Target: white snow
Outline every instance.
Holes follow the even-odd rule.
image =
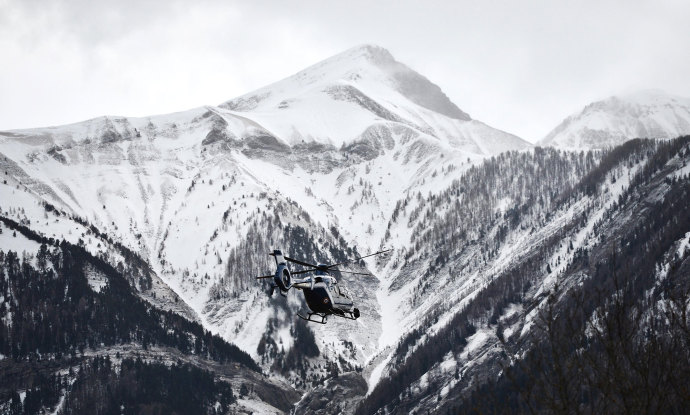
[[[105,275],[92,267],[88,266],[85,272],[89,286],[96,292],[101,292],[102,289],[107,285],[108,279]]]
[[[493,334],[493,329],[483,327],[478,329],[476,333],[471,336],[467,339],[467,344],[464,349],[466,356],[469,359],[468,355],[470,355],[476,351],[490,339]]]
[[[684,235],[684,237],[680,239],[679,245],[677,251],[676,250],[677,254],[681,259],[685,254],[686,250],[690,247],[690,232],[689,232]]]
[[[678,179],[687,179],[688,176],[690,176],[690,164],[686,164],[688,165],[683,166],[679,169],[673,172],[672,176]]]
[[[438,303],[436,295],[415,308],[408,301],[425,268],[411,270],[410,280],[399,289],[391,289],[403,270],[403,249],[409,245],[414,229],[408,225],[410,212],[421,203],[415,196],[441,192],[475,163],[502,151],[527,149],[531,146],[519,138],[476,121],[432,111],[402,89],[396,76],[400,70],[409,75],[413,72],[374,47],[360,47],[320,63],[293,76],[217,107],[207,106],[178,113],[148,117],[102,117],[66,126],[16,131],[11,135],[0,135],[0,164],[6,162],[8,184],[0,184],[0,210],[13,220],[30,220],[30,227],[46,236],[82,244],[93,254],[106,256],[114,266],[122,259],[111,246],[68,216],[76,214],[147,260],[164,283],[192,308],[205,328],[224,337],[257,358],[257,347],[270,316],[285,321],[294,317],[279,312],[256,285],[236,297],[211,300],[210,287],[226,276],[228,251],[246,238],[253,218],[272,214],[277,202],[296,201],[318,231],[334,229],[363,255],[385,247],[394,249],[388,262],[366,261],[379,282],[370,301],[357,294],[361,309],[369,309],[358,321],[313,328],[322,353],[328,358],[348,354],[341,340],[354,342],[356,364],[373,364],[368,380],[370,389],[385,375],[395,343]],[[452,305],[427,334],[433,334],[485,285],[487,273],[474,271],[463,277],[445,301]],[[323,150],[282,149],[273,153],[257,154],[247,150],[256,137],[271,135],[279,145],[324,144]],[[377,157],[338,151],[355,142],[368,144]],[[395,205],[408,196],[410,203],[386,235]],[[227,145],[202,143],[213,130],[231,139]],[[286,325],[275,334],[287,351],[292,341]],[[88,283],[98,291],[106,281],[92,272]],[[496,269],[506,265],[511,252],[505,251]],[[47,211],[42,202],[48,202],[64,214]],[[498,207],[504,210],[512,201],[503,200]],[[0,250],[12,244],[0,238]],[[22,247],[35,252],[37,245]],[[291,293],[293,305],[299,293]]]
[[[617,145],[634,138],[648,138],[667,139],[690,133],[690,99],[668,94],[661,91],[648,90],[635,93],[616,96],[587,105],[584,109],[567,118],[541,141],[539,145],[548,145],[571,150],[583,150]]]
[[[262,401],[258,400],[249,399],[243,398],[239,398],[235,404],[235,405],[248,411],[253,414],[258,415],[279,415],[284,412]]]
[[[15,251],[20,257],[25,254],[29,254],[35,256],[40,247],[40,244],[27,238],[19,232],[16,232],[5,226],[6,225],[0,221],[0,230],[3,230],[0,234],[0,249],[6,253],[9,251]]]
[[[62,394],[61,394],[57,404],[56,403],[55,409],[49,414],[52,415],[58,415],[62,409],[65,403],[66,394],[63,389]]]
[[[368,381],[368,389],[367,394],[371,393],[380,380],[384,370],[390,361],[393,353],[389,353],[388,356],[375,366],[370,375]]]

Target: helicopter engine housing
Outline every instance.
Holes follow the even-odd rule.
[[[292,277],[289,270],[287,266],[287,262],[284,257],[280,250],[274,250],[270,255],[274,257],[276,264],[277,268],[274,277],[275,286],[279,288],[281,292],[281,294],[285,294],[292,286]]]
[[[287,292],[292,286],[292,277],[289,270],[285,264],[280,264],[277,268],[276,272],[274,276],[274,281],[277,287],[283,292]]]

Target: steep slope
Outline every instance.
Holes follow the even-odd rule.
[[[136,293],[157,307],[182,314],[242,348],[276,378],[302,391],[322,385],[322,381],[346,370],[361,386],[366,365],[378,355],[383,329],[380,298],[385,289],[377,277],[353,278],[349,273],[338,277],[354,294],[363,317],[357,321],[336,321],[320,328],[298,324],[293,314],[305,305],[297,292],[285,299],[268,299],[265,286],[252,278],[273,268],[266,253],[276,248],[313,262],[338,262],[380,248],[383,243],[400,250],[409,244],[410,230],[401,229],[395,237],[388,235],[387,225],[401,198],[442,190],[474,164],[502,151],[529,149],[529,143],[472,119],[451,102],[435,84],[400,63],[382,48],[367,46],[355,48],[272,85],[216,107],[209,106],[172,114],[139,118],[103,117],[71,125],[0,133],[1,214],[48,238],[69,241],[121,270]],[[354,270],[376,270],[375,262],[352,264]],[[400,325],[388,334],[395,337]]]
[[[232,410],[288,412],[294,402],[297,413],[450,412],[486,388],[506,381],[500,370],[539,345],[538,319],[556,285],[566,290],[600,277],[606,252],[629,243],[628,261],[648,254],[639,250],[644,245],[664,273],[673,276],[674,252],[684,258],[687,235],[684,199],[690,152],[686,138],[659,142],[636,140],[606,151],[569,152],[554,148],[534,148],[518,138],[471,119],[428,80],[397,61],[381,47],[356,47],[281,81],[220,105],[143,118],[103,117],[67,126],[0,133],[0,216],[0,249],[31,253],[41,248],[37,241],[63,241],[86,259],[81,284],[86,299],[70,308],[108,300],[108,275],[115,275],[136,308],[146,309],[147,325],[166,312],[173,316],[150,329],[158,337],[154,348],[140,330],[126,331],[136,344],[107,341],[84,352],[102,359],[118,358],[131,376],[192,371],[209,390],[203,399],[216,399],[222,409],[241,392]],[[371,271],[374,276],[335,275],[353,293],[363,317],[355,321],[331,318],[327,325],[307,325],[296,319],[295,312],[306,307],[299,293],[268,298],[268,284],[252,277],[274,270],[267,253],[276,248],[314,263],[338,263],[384,247],[393,249],[392,254],[350,264],[350,271]],[[200,327],[238,346],[258,364],[267,378],[253,370],[234,371],[211,358],[200,359],[196,349],[209,351]],[[107,362],[84,362],[84,378],[70,378],[83,396],[99,401],[87,384],[98,377],[118,387],[118,398],[139,402],[135,387],[119,381]],[[622,103],[606,105],[644,121],[645,111],[660,125],[657,107],[682,115],[678,108],[637,97],[642,112]],[[232,386],[232,393],[182,363],[206,370]],[[642,242],[635,237],[652,233],[648,224],[662,224],[665,234]],[[165,369],[151,361],[158,358],[182,362]],[[15,228],[38,234],[34,239],[13,236]],[[42,273],[30,270],[32,256],[27,254],[26,274],[42,279]],[[678,207],[675,218],[658,204]],[[147,362],[143,367],[127,359],[139,355]],[[638,280],[647,292],[655,278]],[[9,363],[9,352],[2,351],[0,365]],[[178,384],[170,381],[160,393],[168,393]],[[12,307],[4,322],[18,316]],[[165,338],[166,328],[174,333],[174,341]],[[664,212],[662,222],[649,212]],[[178,313],[196,322],[178,321]],[[5,289],[7,299],[19,289]],[[190,324],[196,332],[179,332]],[[24,335],[28,351],[35,345]]]
[[[558,126],[538,143],[543,146],[552,146],[565,149],[579,150],[586,149],[598,149],[615,146],[634,138],[644,138],[667,139],[690,133],[690,99],[671,95],[658,91],[641,91],[633,94],[615,96],[588,105],[581,111],[568,117]]]
[[[632,222],[647,223],[645,212],[660,198],[684,195],[674,190],[675,182],[687,182],[690,149],[685,138],[664,144],[635,141],[607,153],[570,153],[549,149],[508,153],[473,164],[458,156],[433,157],[418,165],[408,158],[407,165],[419,168],[409,173],[394,139],[392,151],[383,146],[381,154],[372,160],[330,165],[323,171],[288,170],[236,150],[228,152],[215,145],[202,147],[205,164],[235,166],[236,176],[206,171],[192,180],[180,209],[212,200],[206,207],[210,226],[208,240],[189,231],[182,242],[170,243],[180,251],[159,250],[159,274],[174,287],[187,302],[202,301],[196,310],[206,326],[241,345],[278,378],[284,377],[305,396],[297,405],[300,413],[321,413],[325,401],[327,410],[351,412],[370,413],[385,406],[390,412],[444,411],[459,407],[477,391],[476,387],[496,380],[507,351],[540,337],[533,325],[556,281],[572,286],[583,280],[581,261],[586,256],[592,264],[619,239],[616,229],[627,229]],[[359,321],[306,329],[295,324],[292,315],[301,305],[293,295],[285,302],[269,303],[261,291],[246,278],[270,247],[278,245],[315,261],[336,261],[358,253],[348,240],[365,247],[394,246],[395,254],[369,264],[379,281],[346,279],[365,311]],[[62,230],[66,238],[79,238],[88,249],[98,249],[88,225],[75,234],[68,232],[70,218],[36,197],[41,187],[7,173],[8,183],[0,186],[6,213],[29,226],[47,231]],[[199,263],[180,273],[169,265],[189,260],[194,242],[205,249]],[[669,246],[660,246],[661,257],[682,251],[687,242],[671,235]],[[386,174],[396,162],[402,164],[400,177],[409,177],[407,189]],[[363,213],[390,219],[359,223],[347,216]],[[397,190],[406,196],[382,202],[386,191]],[[163,244],[181,232],[171,226]],[[623,204],[639,207],[636,213],[619,207]],[[203,270],[218,272],[216,278],[202,276]],[[684,225],[674,231],[681,236],[690,232]],[[363,402],[363,383],[368,382],[369,394]],[[263,148],[261,154],[270,159],[271,150]],[[214,254],[226,247],[227,257]],[[656,244],[635,242],[635,246],[652,246]],[[223,209],[210,209],[221,200]],[[317,196],[335,194],[326,201]],[[106,249],[99,255],[115,255]],[[189,212],[174,219],[180,222]]]
[[[666,142],[633,141],[604,154],[602,159],[572,186],[557,186],[552,190],[535,190],[536,200],[522,202],[494,222],[501,230],[497,234],[486,229],[474,254],[475,263],[463,260],[462,255],[441,251],[442,261],[420,288],[431,285],[424,295],[434,297],[435,280],[440,278],[443,296],[451,301],[426,313],[427,319],[398,342],[383,366],[381,380],[359,407],[358,415],[385,409],[386,413],[531,412],[540,409],[588,407],[594,412],[623,410],[618,402],[629,400],[638,408],[645,407],[642,397],[661,391],[669,398],[646,403],[672,409],[688,396],[675,393],[690,366],[683,335],[667,347],[663,340],[672,332],[687,330],[687,322],[665,304],[687,290],[688,236],[690,232],[690,219],[687,210],[690,146],[688,136]],[[606,327],[621,331],[627,340],[615,340],[610,333],[594,339],[590,328],[606,315],[608,304],[616,304],[618,290],[625,292],[625,317],[636,318],[620,326],[621,311],[614,312]],[[458,302],[444,275],[450,272],[475,273],[479,283]],[[667,357],[645,361],[614,374],[610,368],[650,346]],[[601,400],[597,382],[616,382],[615,375],[641,380],[611,387],[619,401]],[[628,355],[617,361],[598,352],[603,349],[590,345],[602,340],[601,348],[617,345]],[[535,175],[536,183],[555,183],[543,174],[560,170],[573,162],[564,160]],[[664,380],[651,380],[668,358],[679,362]],[[438,235],[449,236],[443,221],[434,220],[425,226]],[[567,386],[559,381],[558,363],[570,370]],[[460,245],[460,252],[467,250],[475,236],[448,239],[470,242]],[[566,388],[568,396],[563,396],[550,384]],[[485,181],[491,178],[493,167],[481,174]],[[659,389],[650,389],[647,382],[661,382]],[[579,354],[567,355],[574,350],[584,350],[586,359]],[[590,361],[601,361],[601,366],[585,366]],[[586,382],[591,386],[586,395],[581,389]],[[669,320],[681,326],[663,327]],[[673,274],[674,284],[663,282]],[[503,162],[496,165],[507,169],[510,164]],[[482,223],[491,229],[491,219]],[[555,352],[560,360],[552,364]],[[585,319],[587,323],[579,326],[576,322]],[[516,369],[504,371],[512,363]],[[524,171],[516,176],[528,178]],[[628,388],[638,388],[630,395]],[[650,332],[656,326],[659,333]]]
[[[0,216],[0,236],[4,237],[0,258],[0,369],[0,408],[6,413],[44,413],[46,409],[52,412],[79,413],[102,410],[121,411],[124,405],[139,412],[152,405],[183,413],[207,412],[220,401],[225,409],[245,410],[248,402],[288,410],[298,394],[286,384],[266,379],[255,362],[244,352],[174,312],[161,310],[138,298],[125,275],[104,261],[91,255],[84,247],[43,237],[10,219]],[[240,385],[250,385],[252,392],[250,399]],[[24,397],[17,403],[17,391],[23,391]],[[238,391],[244,400],[237,402]],[[134,373],[124,375],[130,368]]]
[[[618,412],[682,412],[689,396],[684,384],[690,370],[690,361],[687,313],[690,269],[690,216],[685,208],[690,197],[690,177],[687,165],[690,154],[690,137],[686,136],[663,143],[654,143],[650,153],[649,143],[637,141],[618,149],[617,160],[590,176],[584,186],[590,195],[611,190],[621,178],[617,163],[632,165],[646,152],[645,161],[626,182],[616,201],[608,206],[604,214],[595,216],[596,224],[586,246],[577,250],[540,297],[532,299],[529,313],[523,313],[530,325],[522,328],[522,341],[517,341],[512,328],[501,346],[510,355],[523,357],[504,365],[504,371],[497,379],[474,391],[471,397],[455,394],[453,408],[444,408],[438,412],[486,411],[532,413],[541,409],[570,412],[575,409],[589,413]],[[499,322],[497,336],[505,328]],[[603,172],[606,182],[600,182]]]

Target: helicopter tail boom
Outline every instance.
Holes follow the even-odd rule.
[[[283,256],[282,251],[278,250],[274,250],[273,252],[268,255],[275,257],[274,258],[276,263],[276,266],[285,265],[286,263],[285,257]]]
[[[277,268],[275,274],[273,275],[274,283],[274,289],[275,287],[279,288],[282,295],[286,295],[286,294],[292,286],[292,279],[291,274],[287,266],[287,262],[285,258],[280,250],[275,250],[271,253],[268,254],[274,257],[276,264]],[[258,277],[261,278],[269,277],[270,276]]]
[[[292,286],[292,279],[289,270],[285,264],[280,264],[274,276],[274,281],[277,287],[280,288],[281,292],[287,292]]]

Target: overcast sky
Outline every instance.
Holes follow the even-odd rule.
[[[206,104],[214,105],[290,75],[310,65],[361,43],[383,45],[398,59],[439,85],[452,101],[475,119],[533,141],[540,139],[568,115],[591,102],[617,93],[653,88],[690,98],[690,0],[623,1],[601,0],[545,1],[355,1],[228,1],[122,0],[107,2],[88,0],[60,1],[0,0],[0,130],[64,124],[104,115],[142,116],[183,110]]]

